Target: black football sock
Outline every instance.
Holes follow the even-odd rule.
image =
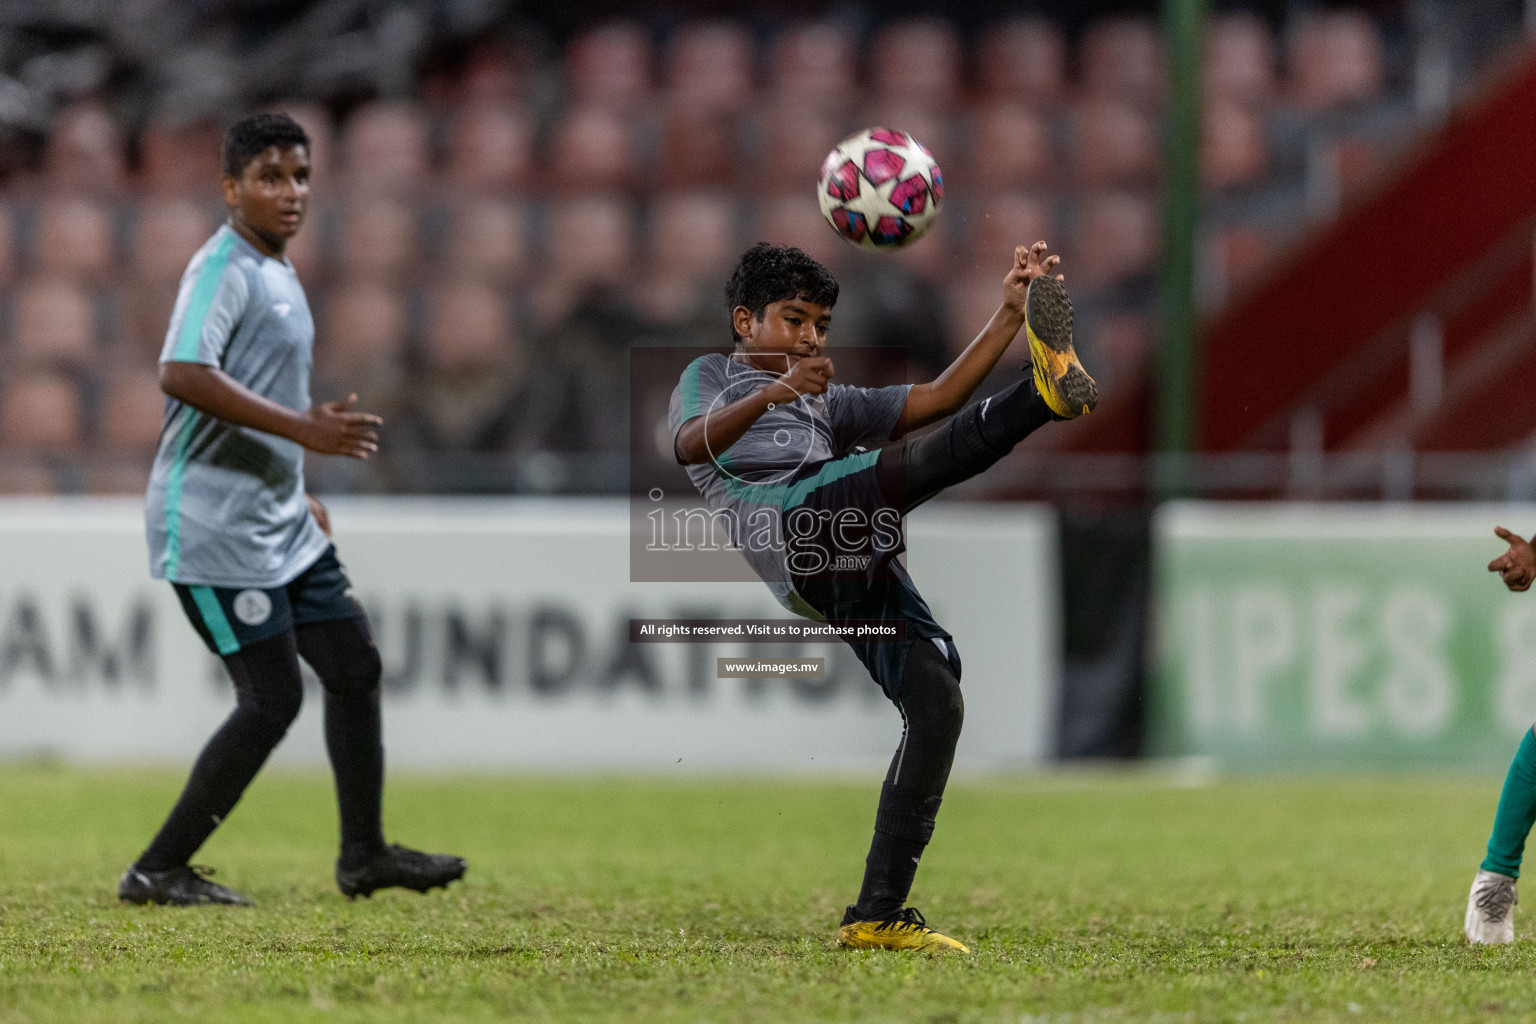
[[[234,683],[237,707],[201,751],[177,804],[135,866],[146,871],[160,871],[186,864],[232,809],[296,716],[302,700],[302,685],[293,632],[256,643],[222,659]]]
[[[302,625],[296,629],[299,652],[316,672],[325,688],[324,718],[326,742],[337,794],[341,838],[339,864],[346,870],[356,869],[385,848],[381,819],[384,766],[379,684],[382,666],[365,617]]]
[[[937,430],[882,450],[877,466],[877,478],[888,503],[907,512],[946,488],[980,474],[1010,452],[1017,443],[1052,419],[1052,413],[1036,389],[1032,378],[1025,378],[996,395],[963,409]]]
[[[904,733],[882,789],[873,839],[866,861],[866,870],[854,913],[858,920],[879,920],[897,913],[905,904],[924,850],[933,832],[963,721],[964,708],[958,680],[947,659],[930,639],[917,639],[909,653],[897,702],[905,721]]]

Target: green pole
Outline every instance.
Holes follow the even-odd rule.
[[[1190,453],[1197,445],[1199,425],[1198,350],[1195,295],[1196,236],[1199,210],[1198,158],[1201,117],[1202,28],[1205,0],[1162,0],[1171,92],[1164,150],[1165,178],[1160,313],[1160,337],[1156,385],[1155,436],[1157,452],[1174,456]],[[1187,489],[1182,478],[1164,482],[1163,496],[1173,496]]]

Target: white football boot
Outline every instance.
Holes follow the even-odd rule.
[[[1513,942],[1515,937],[1513,919],[1514,907],[1518,904],[1517,881],[1510,876],[1479,869],[1474,879],[1469,895],[1464,926],[1465,938],[1469,944],[1503,944]]]

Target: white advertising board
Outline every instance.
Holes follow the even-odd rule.
[[[387,754],[391,765],[539,771],[832,771],[879,766],[888,760],[900,735],[900,717],[841,642],[787,645],[629,643],[628,620],[640,618],[791,618],[758,583],[677,584],[629,582],[627,505],[621,500],[469,500],[355,499],[332,505],[338,550],[373,623],[383,658]],[[0,757],[54,756],[85,761],[188,761],[232,707],[230,683],[188,625],[169,585],[149,578],[139,507],[135,500],[0,500]],[[1055,525],[1052,512],[1039,507],[933,505],[909,519],[909,567],[940,621],[958,637],[968,713],[957,770],[989,771],[1025,766],[1049,757],[1055,722],[1060,643]],[[825,679],[717,679],[717,656],[826,657]],[[314,692],[276,755],[279,762],[316,765],[325,758]]]

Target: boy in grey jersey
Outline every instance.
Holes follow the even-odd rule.
[[[379,701],[380,661],[367,621],[331,544],[326,509],[304,492],[303,451],[365,458],[377,449],[378,416],[351,410],[357,398],[312,406],[308,392],[314,321],[284,249],[303,221],[309,190],[309,142],[301,127],[284,115],[254,115],[233,125],[225,137],[222,188],[230,218],[194,256],[182,281],[159,366],[167,410],[145,504],[152,575],[170,581],[198,634],[223,660],[236,689],[237,707],[202,751],[182,795],[151,844],[119,880],[119,898],[131,903],[248,905],[249,900],[190,866],[189,859],[230,811],[298,712],[302,696],[300,656],[315,670],[325,688],[325,730],[342,822],[336,883],[350,897],[397,885],[423,892],[463,876],[464,860],[384,843],[381,821],[383,758]]]
[[[870,389],[833,384],[834,361],[822,353],[839,287],[827,270],[798,249],[760,244],[742,255],[726,291],[736,351],[704,356],[685,368],[668,408],[675,455],[712,509],[724,513],[750,565],[790,610],[815,619],[899,621],[902,634],[897,642],[846,641],[902,715],[904,730],[881,792],[862,887],[839,926],[839,943],[859,948],[967,952],[965,945],[928,927],[918,910],[905,905],[922,853],[932,835],[963,719],[960,654],[901,565],[900,517],[943,489],[986,470],[1032,431],[1054,419],[1071,419],[1093,409],[1098,391],[1074,355],[1070,302],[1044,242],[1016,249],[998,310],[980,334],[937,379],[923,384]],[[1022,327],[1027,331],[1033,376],[969,408],[964,406]],[[856,573],[838,572],[826,556],[858,555]],[[908,440],[904,435],[948,417],[940,429]],[[777,538],[777,544],[754,545],[753,537]],[[860,445],[899,442],[874,451]]]

